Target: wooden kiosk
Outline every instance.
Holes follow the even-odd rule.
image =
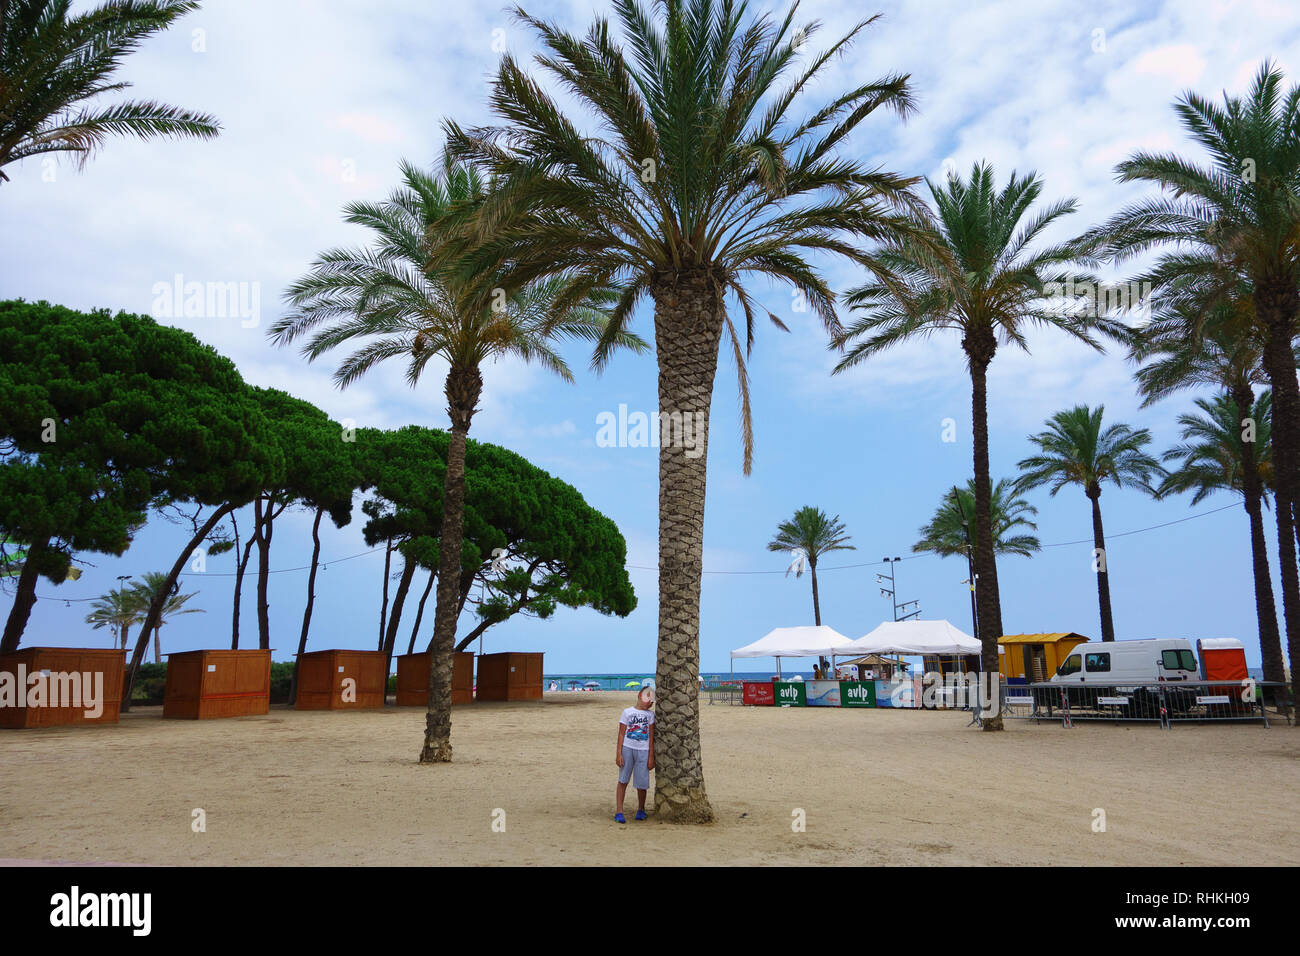
[[[295,708],[299,710],[347,710],[384,707],[387,687],[386,658],[385,652],[342,649],[332,649],[304,653],[300,658]]]
[[[401,706],[427,706],[429,691],[429,679],[431,656],[428,652],[397,656],[397,668],[396,705]],[[470,652],[458,652],[453,656],[452,705],[473,703],[474,697],[474,654]]]
[[[0,657],[0,728],[29,728],[84,724],[118,723],[120,714],[126,651],[120,650],[81,648],[27,647]],[[98,714],[87,716],[87,692],[94,697]],[[39,706],[29,707],[33,691],[38,696]],[[39,680],[33,684],[30,678],[39,674]]]
[[[258,649],[242,650],[219,650],[208,649],[168,654],[163,716],[168,718],[205,719],[268,714],[269,708],[271,651]]]

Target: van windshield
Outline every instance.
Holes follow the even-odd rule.
[[[1078,673],[1081,669],[1081,657],[1077,654],[1072,654],[1058,669],[1057,674],[1060,676],[1066,676],[1071,674]]]

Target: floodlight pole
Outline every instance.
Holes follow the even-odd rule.
[[[902,560],[901,557],[886,557],[881,559],[889,569],[888,575],[877,573],[877,582],[888,581],[890,587],[886,589],[881,587],[882,595],[890,598],[893,609],[893,616],[894,622],[904,621],[918,616],[921,612],[918,601],[913,600],[898,604],[896,596],[896,574],[894,565]],[[915,605],[916,609],[900,616],[899,612],[910,605]]]

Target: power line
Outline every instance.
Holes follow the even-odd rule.
[[[1212,515],[1239,506],[1230,504],[1221,507],[1139,529],[1106,534],[1107,540],[1148,532],[1192,520]],[[728,575],[754,575],[787,574],[781,570],[705,570],[701,573]],[[887,562],[876,561],[818,568],[821,572],[867,568],[881,566]],[[319,561],[321,568],[326,569],[329,564],[335,564],[383,551],[385,548],[375,548],[345,557]],[[182,572],[181,576],[198,577],[237,576],[237,572]],[[1090,538],[1040,545],[1042,549],[1094,543]],[[38,599],[76,603],[95,601],[99,598],[83,598],[77,599],[37,595]],[[292,568],[272,569],[267,574],[288,573],[311,569],[311,564]],[[626,565],[631,570],[658,571],[658,566]],[[911,554],[899,560],[912,560],[932,556],[927,554]]]

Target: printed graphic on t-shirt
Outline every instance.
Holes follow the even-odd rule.
[[[654,715],[652,711],[645,711],[634,708],[626,708],[620,718],[620,722],[626,727],[624,738],[624,745],[637,749],[648,749],[649,730],[654,721]]]

